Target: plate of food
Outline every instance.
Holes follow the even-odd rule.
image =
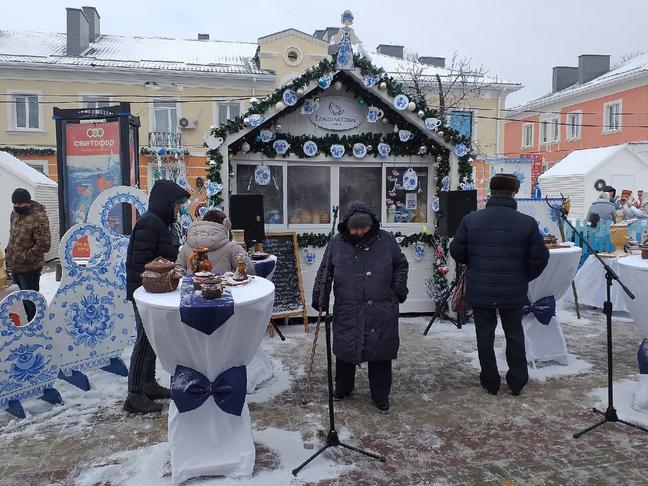
[[[251,282],[255,277],[248,275],[237,276],[235,272],[227,272],[222,275],[221,280],[223,286],[238,286],[247,284]]]

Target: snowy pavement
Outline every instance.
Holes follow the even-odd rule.
[[[313,333],[305,334],[300,326],[285,328],[286,342],[266,337],[262,345],[273,363],[274,376],[248,397],[258,457],[252,478],[199,478],[190,485],[370,484],[528,484],[646,484],[645,459],[648,454],[648,435],[617,424],[608,424],[574,441],[572,434],[600,419],[590,412],[592,406],[606,407],[605,328],[601,312],[586,309],[580,322],[569,308],[560,314],[570,354],[568,366],[551,365],[530,369],[531,380],[521,397],[509,396],[505,384],[497,397],[489,396],[479,387],[474,330],[470,323],[460,330],[448,323],[435,323],[427,337],[421,337],[427,321],[423,318],[401,318],[401,352],[394,365],[391,415],[379,415],[371,405],[365,367],[359,371],[354,396],[337,404],[337,427],[343,441],[384,454],[388,461],[383,464],[345,450],[329,450],[304,469],[296,480],[290,471],[318,449],[327,424],[324,336],[320,334],[311,402],[304,406],[301,401]],[[60,380],[56,384],[66,403],[57,407],[35,399],[23,402],[29,418],[20,421],[0,410],[0,485],[171,485],[169,450],[166,440],[167,405],[161,415],[146,417],[128,416],[120,410],[126,391],[126,379],[96,369],[88,373],[93,388],[85,393]],[[615,396],[619,417],[648,426],[648,414],[631,409],[633,391],[638,379],[636,352],[642,336],[629,318],[623,316],[615,322]],[[54,292],[48,274],[44,276],[43,292]],[[170,377],[159,369],[158,378],[166,385]],[[504,345],[501,330],[496,339],[497,347]],[[126,364],[131,351],[123,353]]]

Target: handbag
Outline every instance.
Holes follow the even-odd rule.
[[[466,282],[465,278],[466,272],[464,271],[459,278],[451,296],[451,306],[452,312],[458,313],[467,311],[471,309],[470,304],[466,301],[465,296],[465,288]]]

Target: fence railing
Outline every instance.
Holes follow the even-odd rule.
[[[568,226],[565,227],[565,234],[566,240],[574,242],[577,246],[581,247],[583,252],[580,264],[581,266],[590,255],[588,248],[583,244],[582,239],[586,238],[597,252],[609,252],[614,251],[614,246],[610,239],[610,232],[611,222],[599,222],[596,228],[590,228],[586,220],[574,220],[572,222],[577,230],[576,233]],[[631,239],[637,241],[641,241],[642,232],[648,231],[648,220],[638,220],[628,226],[628,233]]]
[[[173,132],[149,132],[148,137],[149,147],[157,149],[161,148],[170,149],[178,149],[182,147],[182,134]]]

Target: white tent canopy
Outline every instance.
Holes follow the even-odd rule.
[[[32,196],[33,200],[37,201],[45,206],[49,218],[52,241],[52,246],[49,253],[45,257],[46,261],[56,258],[58,254],[59,232],[58,201],[58,188],[57,183],[12,155],[6,152],[0,151],[0,193],[4,199],[0,203],[0,245],[5,249],[9,238],[10,224],[10,217],[12,210],[11,195],[14,190],[20,187],[27,189]]]
[[[572,152],[553,167],[539,177],[542,194],[549,197],[558,197],[562,194],[571,199],[571,209],[570,216],[575,219],[581,219],[585,218],[590,205],[599,196],[594,186],[597,180],[602,179],[617,190],[618,195],[624,189],[631,189],[635,195],[638,190],[648,190],[648,143],[638,142],[599,148],[579,150]]]

